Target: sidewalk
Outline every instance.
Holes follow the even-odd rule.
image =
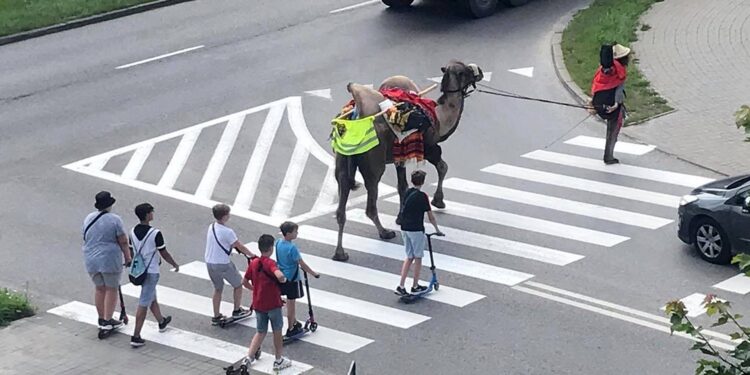
[[[38,373],[51,374],[120,374],[124,375],[143,374],[192,374],[221,373],[224,363],[152,343],[137,349],[132,349],[129,344],[129,337],[121,334],[116,334],[103,341],[97,340],[95,327],[79,323],[57,316],[41,312],[36,316],[11,323],[9,327],[0,329],[0,355],[3,359],[0,363],[0,374],[34,374]]]
[[[746,69],[750,56],[750,29],[750,2],[743,0],[667,0],[656,4],[641,19],[642,24],[651,26],[650,30],[638,33],[639,41],[632,46],[639,61],[640,69],[651,82],[656,91],[667,99],[676,112],[650,121],[642,125],[627,127],[624,133],[643,142],[657,145],[660,149],[694,163],[728,175],[750,173],[750,143],[743,142],[745,134],[734,125],[733,113],[743,104],[750,104],[750,74]]]

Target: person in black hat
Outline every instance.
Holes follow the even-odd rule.
[[[128,245],[128,238],[125,232],[122,220],[118,215],[111,213],[111,209],[116,201],[108,191],[102,191],[96,194],[94,207],[98,210],[87,215],[82,225],[83,241],[83,250],[85,266],[95,286],[95,303],[98,314],[98,324],[100,329],[111,330],[121,327],[123,323],[112,318],[118,297],[118,290],[120,278],[123,268],[123,263],[129,265],[132,260]]]

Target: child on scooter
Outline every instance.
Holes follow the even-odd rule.
[[[286,307],[287,309],[288,329],[285,337],[291,338],[303,333],[303,326],[296,318],[296,299],[304,297],[304,291],[301,276],[300,267],[306,272],[316,278],[321,276],[311,269],[304,261],[297,247],[292,241],[297,238],[298,230],[298,224],[288,221],[281,224],[280,229],[284,239],[278,239],[275,244],[276,250],[276,256],[279,268],[287,279],[287,282],[281,285],[281,293],[287,297]]]
[[[253,288],[253,308],[256,312],[257,331],[250,344],[247,358],[243,361],[249,368],[258,357],[261,345],[267,333],[269,320],[273,331],[275,359],[273,366],[274,372],[292,366],[292,361],[282,356],[283,342],[282,332],[283,327],[282,302],[279,284],[287,281],[283,273],[277,268],[276,263],[271,257],[274,250],[274,237],[265,233],[258,239],[258,246],[262,256],[254,258],[250,263],[244,278],[251,281]]]
[[[431,210],[429,199],[426,193],[422,192],[421,189],[425,181],[426,173],[421,170],[416,170],[411,175],[411,180],[413,187],[407,190],[404,194],[402,208],[400,213],[402,234],[406,255],[402,268],[400,283],[395,292],[397,295],[404,296],[409,295],[408,291],[404,288],[405,281],[412,264],[414,264],[412,293],[417,293],[425,291],[428,288],[418,283],[422,264],[422,260],[426,243],[426,238],[424,224],[424,214],[427,213],[430,222],[434,227],[435,231],[438,235],[442,235],[439,229],[435,218]]]

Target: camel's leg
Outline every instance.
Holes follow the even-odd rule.
[[[431,203],[435,208],[444,209],[445,207],[443,191],[443,182],[448,170],[448,165],[442,158],[440,145],[435,145],[434,148],[429,150],[425,155],[428,161],[435,166],[438,174],[438,184]]]
[[[372,220],[378,231],[380,238],[388,240],[395,237],[395,232],[384,228],[380,222],[377,208],[378,192],[378,186],[385,168],[385,164],[378,159],[371,153],[368,159],[359,164],[359,167],[365,183],[365,187],[367,191],[367,198],[366,215]]]
[[[356,173],[356,167],[345,157],[337,155],[336,160],[336,169],[335,174],[338,185],[338,205],[336,213],[336,217],[338,225],[338,236],[337,245],[333,259],[337,261],[347,261],[349,257],[343,247],[343,236],[346,219],[346,207],[350,191],[352,187],[353,173]]]

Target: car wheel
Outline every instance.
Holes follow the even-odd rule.
[[[470,15],[476,18],[480,18],[488,16],[494,13],[497,7],[498,0],[463,0],[464,6]]]
[[[382,0],[382,2],[386,5],[390,7],[397,8],[404,8],[410,6],[413,2],[415,0]]]
[[[693,243],[701,258],[711,263],[718,264],[728,264],[731,259],[731,245],[728,237],[724,231],[716,221],[708,218],[701,218],[693,226],[692,237]]]
[[[503,4],[504,3],[508,6],[516,7],[524,5],[529,1],[527,0],[503,0]]]

